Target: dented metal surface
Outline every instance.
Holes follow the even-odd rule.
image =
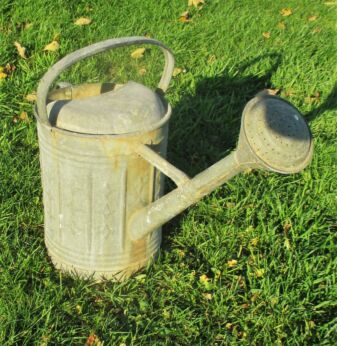
[[[39,85],[36,115],[38,122],[38,130],[45,216],[45,240],[48,251],[56,267],[66,271],[73,271],[82,276],[90,276],[97,280],[104,278],[122,280],[145,265],[159,250],[161,239],[161,226],[166,222],[238,173],[248,168],[260,168],[285,173],[301,171],[310,162],[313,148],[309,129],[299,112],[287,102],[277,97],[259,95],[248,103],[243,113],[241,130],[237,149],[229,155],[192,179],[165,160],[166,154],[168,123],[171,113],[171,107],[159,94],[132,81],[123,86],[112,84],[84,84],[77,86],[69,86],[47,93],[49,87],[58,74],[78,60],[109,48],[126,44],[151,43],[160,46],[164,51],[166,62],[160,85],[165,92],[173,72],[173,55],[160,42],[150,39],[133,37],[106,41],[87,47],[64,58],[49,70]],[[164,196],[163,190],[164,174],[177,183],[177,188]],[[291,148],[297,152],[291,155]]]

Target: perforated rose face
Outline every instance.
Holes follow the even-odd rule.
[[[256,97],[249,102],[246,106],[243,113],[243,127],[244,133],[251,148],[257,157],[266,165],[273,170],[282,173],[292,173],[297,172],[304,168],[310,161],[312,154],[312,139],[309,127],[297,109],[287,102],[275,96],[266,95]]]

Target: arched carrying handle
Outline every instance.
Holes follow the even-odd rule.
[[[165,57],[165,66],[158,86],[161,90],[166,91],[171,79],[174,67],[174,58],[170,49],[160,42],[156,40],[144,37],[128,37],[112,39],[107,40],[85,47],[67,55],[51,67],[43,77],[38,85],[37,94],[37,114],[41,122],[45,124],[50,125],[47,113],[47,96],[51,85],[60,74],[66,69],[75,63],[86,58],[105,51],[112,48],[137,44],[150,44],[158,46],[162,49]]]

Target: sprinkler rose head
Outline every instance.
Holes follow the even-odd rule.
[[[292,105],[286,101],[276,96],[268,95],[258,95],[247,103],[243,112],[240,137],[244,136],[242,143],[248,146],[254,157],[259,163],[263,167],[270,170],[286,174],[298,172],[307,166],[311,160],[313,151],[312,136],[309,128],[306,122],[298,110]]]

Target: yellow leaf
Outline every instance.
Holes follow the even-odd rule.
[[[204,274],[199,277],[199,281],[202,283],[205,283],[209,281],[209,277],[208,279],[207,275]]]
[[[93,21],[90,18],[86,17],[81,17],[77,19],[74,23],[75,25],[80,26],[88,25]]]
[[[26,56],[26,48],[22,46],[19,42],[15,41],[14,44],[20,57],[24,58],[24,59],[28,58]]]
[[[292,13],[292,9],[290,8],[283,8],[280,12],[281,15],[284,16],[290,16]]]
[[[173,71],[173,75],[172,73],[173,77],[174,77],[178,75],[182,72],[182,69],[177,67],[175,67]]]
[[[3,79],[5,79],[7,76],[7,74],[1,71],[0,72],[0,80]]]
[[[255,274],[257,278],[262,278],[264,276],[265,270],[263,269],[256,269]]]
[[[282,21],[278,23],[277,27],[282,30],[284,30],[286,27],[285,23]]]
[[[259,241],[259,239],[260,238],[256,237],[252,239],[251,240],[250,242],[252,246],[257,246]]]
[[[184,11],[180,16],[178,20],[179,21],[185,23],[189,22],[191,21],[190,16],[188,11]]]
[[[45,46],[43,50],[46,51],[53,51],[51,52],[58,50],[60,46],[60,44],[55,40]]]
[[[232,259],[228,261],[227,262],[227,266],[231,268],[235,267],[237,264],[237,260],[233,259]]]
[[[271,35],[270,36],[270,32],[263,32],[262,34],[264,38],[269,39]]]
[[[26,22],[24,26],[24,29],[28,29],[32,27],[33,25],[33,23],[27,22]]]
[[[76,305],[75,309],[76,309],[77,314],[80,315],[82,314],[82,307],[80,305]]]
[[[205,293],[202,295],[206,298],[204,299],[211,300],[212,298],[212,294],[210,293]]]
[[[308,21],[312,22],[310,21],[316,21],[318,17],[319,16],[314,15],[313,16],[309,16],[308,19]]]
[[[25,98],[28,102],[32,102],[36,101],[37,97],[38,96],[34,93],[30,94],[29,94],[25,96]]]
[[[19,117],[20,120],[27,123],[29,122],[29,120],[27,112],[23,112],[25,111],[21,112],[20,116]]]
[[[205,3],[204,0],[188,0],[188,6],[192,6],[197,7],[200,5]]]
[[[138,59],[143,57],[145,52],[145,48],[139,48],[135,50],[131,53],[131,57],[134,59]]]

